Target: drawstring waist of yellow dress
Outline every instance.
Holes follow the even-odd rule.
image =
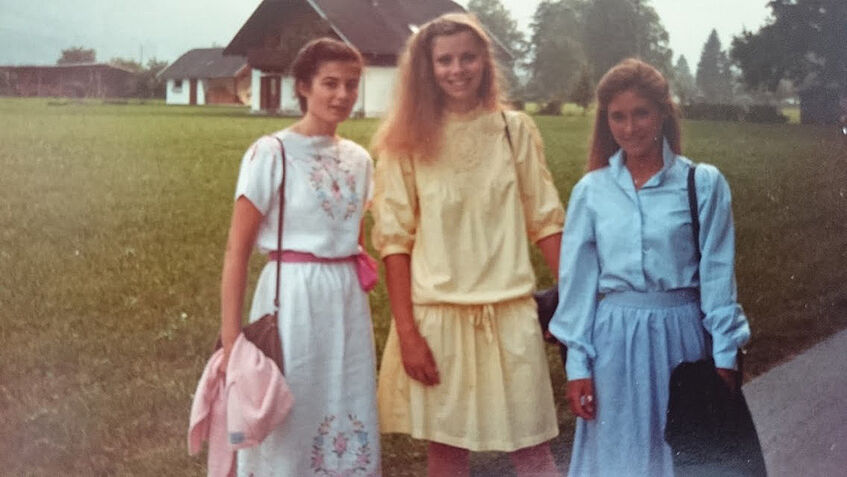
[[[493,319],[495,315],[493,304],[486,304],[482,305],[469,305],[471,320],[473,325],[476,329],[480,329],[484,332],[486,340],[490,343],[494,341],[494,328]]]

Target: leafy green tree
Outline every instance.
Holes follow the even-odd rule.
[[[713,29],[703,47],[697,69],[696,82],[705,102],[718,104],[731,102],[733,97],[733,83],[729,60],[726,54],[722,49],[722,45],[715,29]]]
[[[591,81],[591,77],[589,69],[584,63],[580,70],[579,76],[570,93],[570,101],[578,105],[582,108],[583,115],[585,115],[594,95]]]
[[[673,71],[673,53],[669,45],[669,35],[655,9],[649,4],[649,0],[633,0],[636,12],[635,23],[636,27],[635,36],[637,43],[637,55],[667,75],[672,77]]]
[[[504,7],[500,0],[471,0],[468,4],[468,10],[474,14],[486,29],[509,53],[512,57],[503,66],[507,81],[511,88],[513,97],[518,91],[520,82],[515,70],[521,59],[526,55],[528,47],[523,34],[518,28],[516,22]]]
[[[847,95],[847,3],[842,0],[774,0],[768,3],[772,13],[768,23],[755,33],[746,30],[733,39],[730,55],[741,70],[744,83],[751,88],[763,87],[770,91],[779,91],[781,79],[790,80],[800,93],[801,101],[812,101],[821,103],[815,107],[818,111],[803,121],[825,122],[834,121],[839,116],[838,97]],[[818,99],[814,99],[808,94],[816,94]]]
[[[672,79],[672,87],[673,91],[677,96],[680,104],[684,105],[690,103],[696,96],[698,92],[695,79],[691,72],[688,62],[684,55],[680,55],[674,68]]]
[[[503,5],[500,0],[470,0],[468,4],[468,10],[473,13],[490,33],[516,58],[520,57],[526,52],[527,46],[523,33],[518,29],[516,21],[512,17],[509,12]]]
[[[531,26],[532,33],[531,42],[531,58],[527,65],[530,75],[529,92],[531,97],[542,101],[555,100],[562,101],[566,99],[571,88],[571,84],[581,65],[585,63],[584,54],[582,49],[578,2],[562,0],[543,0],[536,9]]]
[[[61,57],[57,60],[57,64],[61,65],[70,64],[92,63],[96,62],[96,53],[94,49],[88,49],[81,47],[73,47],[62,50]]]
[[[584,45],[587,58],[594,72],[594,81],[598,80],[603,74],[620,61],[628,57],[638,57],[648,62],[667,75],[672,74],[672,52],[668,46],[669,36],[654,8],[649,4],[649,0],[594,0],[584,5]]]
[[[149,59],[144,69],[138,73],[138,97],[145,98],[165,98],[165,82],[157,76],[168,64],[168,62],[158,60],[154,57]]]
[[[109,64],[115,66],[131,71],[135,72],[139,72],[143,70],[143,66],[137,61],[128,58],[114,57],[109,62]]]

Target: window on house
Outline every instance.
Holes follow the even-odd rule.
[[[173,89],[176,93],[177,92],[181,91],[183,81],[180,79],[175,79],[173,85]]]

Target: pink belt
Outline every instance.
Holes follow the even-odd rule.
[[[368,292],[374,288],[378,281],[378,264],[376,260],[363,251],[355,255],[344,257],[319,257],[310,253],[288,250],[279,251],[275,250],[269,253],[269,261],[280,261],[284,263],[331,263],[354,262],[356,267],[356,272],[361,286],[364,291]]]

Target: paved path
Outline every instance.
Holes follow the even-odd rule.
[[[743,389],[757,427],[770,477],[795,476],[814,477],[847,476],[847,329],[836,334],[789,361],[748,382]]]

